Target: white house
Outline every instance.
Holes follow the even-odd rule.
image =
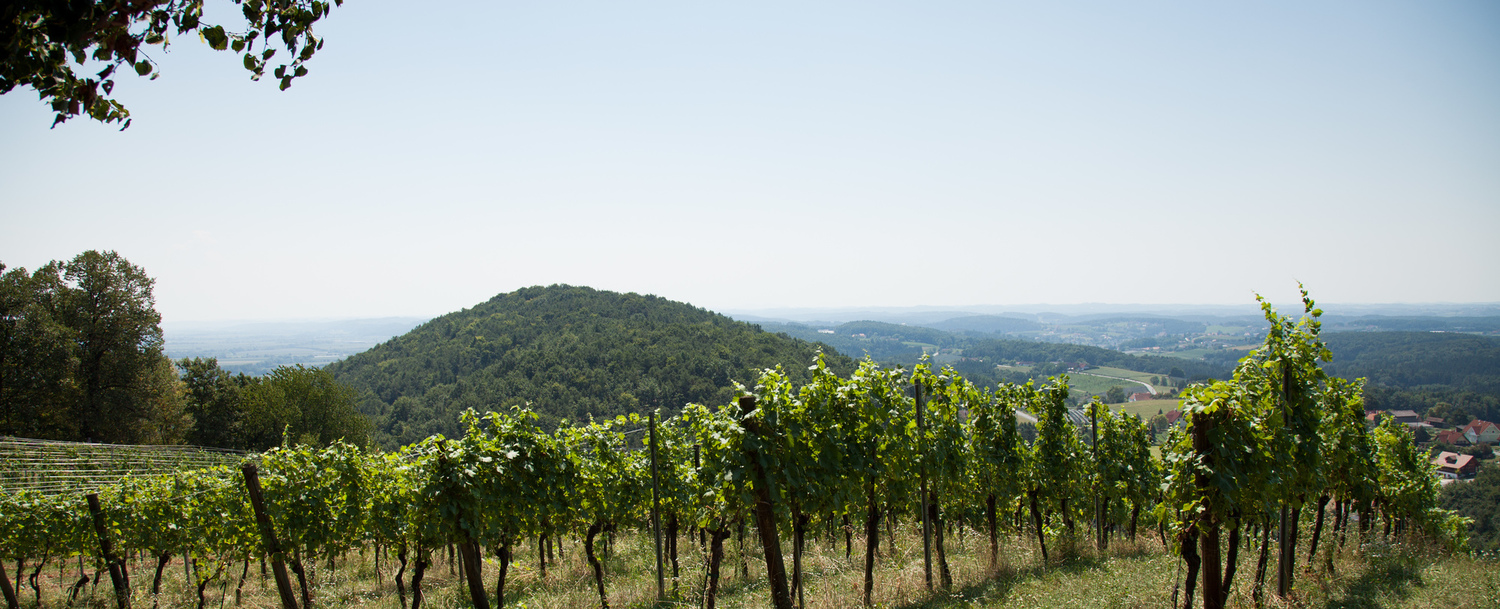
[[[1463,428],[1462,432],[1471,444],[1477,444],[1481,442],[1493,444],[1500,440],[1500,427],[1493,423],[1476,419]]]

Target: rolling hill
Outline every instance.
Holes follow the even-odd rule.
[[[757,370],[781,364],[797,383],[803,381],[820,345],[762,331],[759,327],[686,304],[646,295],[624,294],[563,285],[527,288],[495,297],[472,308],[441,316],[383,344],[328,366],[335,377],[360,393],[359,409],[372,419],[374,441],[389,446],[408,443],[438,432],[451,437],[460,432],[457,415],[469,407],[481,412],[527,404],[542,416],[544,424],[660,409],[670,414],[688,403],[718,404],[733,399],[733,383],[753,384]],[[852,361],[827,347],[829,365],[844,375],[852,370]]]

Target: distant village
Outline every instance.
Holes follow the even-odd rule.
[[[1461,427],[1451,426],[1441,417],[1424,417],[1411,410],[1392,410],[1388,411],[1366,411],[1367,426],[1379,425],[1381,417],[1390,416],[1400,423],[1406,424],[1412,431],[1419,445],[1429,447],[1432,451],[1431,460],[1436,469],[1436,473],[1445,483],[1457,480],[1472,478],[1476,475],[1480,460],[1494,458],[1493,447],[1500,442],[1500,425],[1487,421],[1475,419]]]

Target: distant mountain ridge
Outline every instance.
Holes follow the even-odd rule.
[[[753,384],[760,369],[781,365],[795,382],[803,382],[820,345],[762,331],[759,327],[686,304],[648,295],[624,294],[564,285],[527,288],[499,295],[474,307],[432,319],[405,334],[328,367],[335,377],[360,393],[359,409],[372,419],[375,441],[386,446],[405,444],[437,433],[458,435],[458,414],[468,407],[481,412],[525,404],[543,416],[543,424],[653,410],[675,412],[688,403],[720,404],[732,400],[734,383]],[[825,347],[830,366],[844,375],[852,371],[853,361]]]
[[[891,307],[810,307],[725,310],[725,314],[737,319],[755,322],[763,321],[834,325],[850,321],[865,320],[927,325],[965,316],[990,315],[1036,320],[1038,314],[1063,321],[1083,321],[1108,317],[1165,317],[1203,321],[1218,319],[1262,319],[1259,307],[1252,300],[1242,304],[1217,305],[1167,304],[1104,304],[1100,303]],[[1322,308],[1341,317],[1500,317],[1500,303],[1435,303],[1397,304],[1337,303],[1321,301]],[[1276,303],[1279,311],[1300,311],[1300,303]]]

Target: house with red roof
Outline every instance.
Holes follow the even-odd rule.
[[[1453,479],[1471,478],[1477,473],[1478,461],[1473,455],[1464,455],[1451,452],[1441,452],[1430,460],[1436,468],[1438,475],[1444,478]]]
[[[1444,430],[1436,434],[1435,439],[1436,442],[1443,443],[1453,446],[1467,446],[1471,444],[1461,431],[1457,430]]]
[[[1476,419],[1463,428],[1462,433],[1472,444],[1486,443],[1493,444],[1500,440],[1500,427],[1493,423]]]
[[[1127,400],[1129,402],[1145,401],[1155,399],[1154,395],[1148,392],[1131,393]]]

